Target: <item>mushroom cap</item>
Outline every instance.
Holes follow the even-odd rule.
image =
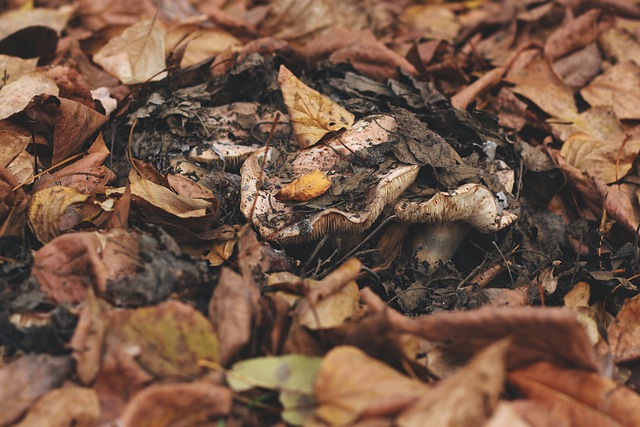
[[[465,184],[452,191],[439,193],[428,199],[415,201],[410,197],[403,198],[394,206],[394,212],[400,222],[411,224],[461,221],[466,223],[483,233],[495,232],[511,224],[518,217],[513,213],[502,210],[492,192],[481,184]]]
[[[241,165],[247,157],[261,147],[257,144],[247,145],[239,145],[232,142],[221,141],[208,143],[193,148],[188,155],[189,160],[209,165],[214,164],[219,164],[223,165],[225,170],[235,172],[239,171]]]
[[[288,155],[284,162],[291,165],[292,176],[284,179],[277,175],[273,161],[275,150],[271,147],[268,152],[263,147],[250,156],[244,163],[241,169],[241,195],[240,210],[257,228],[263,238],[287,244],[303,243],[317,239],[328,233],[334,232],[352,234],[364,231],[372,225],[386,206],[392,204],[397,198],[415,179],[419,170],[418,166],[396,163],[386,168],[371,167],[368,176],[371,181],[364,203],[352,209],[337,208],[329,206],[322,210],[307,212],[296,211],[293,203],[286,203],[276,200],[274,196],[278,190],[291,180],[317,169],[325,173],[329,179],[336,182],[345,177],[345,172],[335,170],[336,163],[353,157],[353,153],[389,141],[392,132],[396,126],[394,117],[386,115],[375,115],[361,120],[340,136],[330,140],[321,145],[315,145]],[[263,160],[266,154],[262,188],[258,190]],[[257,197],[253,213],[254,197]]]

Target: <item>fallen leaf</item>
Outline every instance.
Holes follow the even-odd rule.
[[[583,88],[580,92],[584,99],[593,106],[612,106],[617,118],[622,120],[627,119],[636,120],[640,119],[640,107],[637,101],[640,96],[640,66],[630,61],[616,64],[609,68],[603,73],[593,79],[589,85]]]
[[[550,406],[553,414],[573,425],[606,426],[631,426],[640,424],[640,397],[633,391],[615,382],[596,373],[578,370],[563,369],[547,362],[540,362],[529,367],[509,374],[509,381],[517,387],[528,398],[544,402]]]
[[[114,311],[109,313],[110,324],[107,339],[108,344],[132,349],[135,358],[142,368],[154,376],[160,378],[166,377],[192,379],[204,372],[198,361],[203,359],[215,362],[219,361],[219,345],[212,325],[204,316],[189,305],[176,301],[168,301],[158,305],[131,310]]]
[[[61,226],[64,218],[76,217],[76,224],[80,222],[83,218],[77,218],[78,214],[73,210],[75,204],[84,202],[90,197],[72,188],[63,186],[52,186],[36,192],[33,194],[28,213],[30,225],[39,241],[43,243],[48,243],[63,232]]]
[[[595,41],[603,27],[598,22],[602,14],[601,10],[597,9],[592,9],[574,18],[571,9],[566,9],[565,21],[545,40],[544,52],[546,57],[553,61],[565,55],[589,44]]]
[[[45,8],[33,8],[29,9],[21,8],[4,12],[0,17],[0,40],[23,29],[31,27],[42,26],[52,28],[58,35],[64,30],[74,11],[74,7],[70,5],[66,5],[57,9]]]
[[[637,321],[640,317],[640,297],[635,297],[626,300],[622,308],[617,315],[607,331],[611,352],[616,363],[621,363],[634,361],[640,358],[640,322]]]
[[[501,340],[484,349],[471,359],[469,363],[441,382],[433,389],[422,397],[417,402],[406,409],[396,419],[397,425],[401,427],[418,427],[427,425],[442,426],[472,427],[482,425],[490,418],[497,405],[504,386],[504,382],[506,378],[506,364],[505,359],[510,340]]]
[[[13,162],[27,147],[31,142],[31,137],[27,131],[21,127],[17,126],[6,120],[0,121],[0,166],[5,168]]]
[[[21,422],[15,425],[17,427],[65,427],[69,426],[80,427],[91,427],[95,425],[100,416],[100,410],[99,401],[96,393],[94,389],[74,386],[70,386],[52,391],[46,394],[35,403]]]
[[[454,12],[448,6],[441,4],[425,4],[420,5],[414,5],[406,8],[400,18],[401,23],[405,25],[409,31],[415,31],[420,33],[421,37],[429,39],[435,39],[454,40],[460,30],[460,24]]]
[[[23,59],[18,57],[6,55],[0,55],[0,73],[6,77],[6,84],[13,82],[25,74],[35,71],[37,66],[38,58],[28,59]]]
[[[164,33],[156,19],[146,19],[140,21],[128,28],[121,34],[113,38],[99,51],[94,55],[93,60],[111,74],[119,79],[125,84],[129,85],[141,83],[148,81],[158,81],[164,79],[167,74],[164,70],[166,66],[164,56]]]
[[[165,44],[166,48],[175,48],[177,43],[186,44],[186,49],[180,65],[183,68],[196,64],[209,58],[213,57],[230,48],[239,48],[243,45],[241,41],[228,32],[217,28],[208,28],[204,27],[199,23],[184,23],[170,28],[165,35]]]
[[[90,287],[88,293],[85,299],[85,303],[80,314],[77,325],[69,345],[73,351],[72,355],[76,363],[76,372],[80,383],[87,386],[93,383],[101,367],[104,345],[104,341],[108,326],[107,313],[107,308],[105,303],[97,299],[93,291]]]
[[[163,384],[154,384],[135,394],[124,409],[120,418],[119,424],[123,427],[160,427],[209,425],[222,418],[230,412],[233,401],[233,394],[228,388],[202,381],[187,383]]]
[[[298,201],[306,201],[311,200],[325,193],[331,186],[331,182],[321,170],[317,169],[308,173],[307,173],[296,179],[286,186],[278,191],[275,195],[276,200],[283,201],[287,201],[291,200]]]
[[[282,64],[278,77],[278,83],[281,89],[294,131],[301,148],[306,148],[317,143],[322,137],[328,133],[350,128],[354,122],[354,115],[328,98],[304,84]]]
[[[79,102],[67,99],[61,98],[59,107],[56,116],[53,145],[53,153],[52,162],[56,164],[81,151],[83,144],[101,127],[107,122],[108,118],[94,110]]]
[[[252,279],[243,277],[227,267],[222,267],[219,280],[209,304],[209,317],[215,328],[220,344],[220,357],[221,363],[225,364],[241,350],[251,339],[259,311],[260,291]]]
[[[31,273],[40,285],[40,289],[54,302],[75,304],[84,301],[88,288],[93,288],[97,294],[102,295],[106,292],[108,281],[135,274],[139,266],[138,252],[139,236],[122,229],[114,229],[106,233],[94,232],[79,232],[66,234],[54,239],[44,246],[35,254],[33,267]]]
[[[227,373],[226,379],[231,389],[237,392],[244,391],[257,387],[279,391],[279,399],[283,406],[282,418],[286,422],[293,425],[302,425],[305,419],[313,413],[315,402],[313,391],[313,385],[322,359],[318,357],[311,357],[294,354],[289,355],[257,358],[244,360],[233,365]]]
[[[21,235],[26,222],[26,217],[25,212],[27,209],[30,199],[23,188],[16,188],[19,183],[15,176],[9,170],[0,167],[0,236],[15,235]]]
[[[321,363],[314,385],[314,391],[317,403],[315,415],[327,423],[337,425],[350,424],[362,418],[390,415],[396,414],[416,401],[425,393],[430,392],[430,387],[423,383],[410,379],[387,365],[368,356],[358,348],[347,346],[338,346],[327,353]]]
[[[72,361],[70,357],[64,356],[52,356],[44,355],[30,355],[24,356],[0,369],[0,426],[7,426],[13,424],[32,406],[35,401],[53,389],[61,386],[62,384],[72,372]]]
[[[35,71],[24,75],[16,80],[4,86],[0,90],[0,120],[4,119],[16,113],[23,111],[30,103],[34,97],[44,95],[50,95],[57,96],[59,93],[59,89],[53,80],[47,77],[45,73],[39,71]]]

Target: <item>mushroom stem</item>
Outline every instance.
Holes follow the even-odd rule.
[[[423,224],[417,225],[412,243],[412,250],[416,255],[416,259],[420,262],[427,262],[431,267],[436,266],[438,262],[444,263],[450,260],[470,230],[471,226],[461,221],[447,221],[428,224]]]

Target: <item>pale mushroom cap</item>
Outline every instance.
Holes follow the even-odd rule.
[[[518,217],[514,213],[503,211],[498,204],[496,199],[490,190],[479,184],[465,184],[450,192],[441,192],[426,200],[413,201],[409,198],[402,199],[394,206],[394,212],[400,222],[411,224],[461,221],[466,223],[483,233],[488,233],[500,230],[511,224]]]
[[[385,206],[393,203],[415,179],[419,170],[418,166],[399,164],[385,171],[372,171],[377,183],[370,188],[366,197],[366,206],[362,209],[346,211],[330,207],[324,210],[302,215],[294,210],[293,204],[280,202],[273,197],[278,186],[283,186],[284,182],[276,176],[270,177],[266,169],[262,180],[270,184],[258,192],[259,178],[266,149],[263,148],[251,155],[242,166],[241,195],[240,210],[258,229],[263,238],[289,244],[301,243],[317,239],[328,233],[335,232],[350,234],[361,232],[370,227],[382,212]],[[360,150],[389,141],[391,132],[396,128],[395,121],[392,116],[380,115],[361,120],[338,138],[329,141],[323,145],[316,145],[300,151],[290,160],[295,178],[320,168],[331,179],[332,170],[337,162]],[[271,150],[267,155],[267,170],[271,155]],[[257,194],[253,215],[251,211]],[[294,214],[300,217],[293,220]]]

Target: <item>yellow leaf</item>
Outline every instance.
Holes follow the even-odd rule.
[[[306,201],[311,200],[325,193],[331,186],[331,182],[321,170],[317,169],[299,177],[276,193],[275,198],[279,201],[287,201],[291,200],[298,201]]]
[[[62,218],[70,207],[74,204],[84,202],[88,196],[71,187],[59,186],[52,186],[34,193],[29,207],[28,216],[31,227],[39,241],[43,243],[47,243],[62,233],[60,227]]]
[[[285,67],[281,65],[279,73],[278,80],[293,128],[301,148],[305,148],[315,144],[325,135],[330,132],[342,129],[348,129],[353,125],[354,115],[325,96],[307,86],[298,79]]]

